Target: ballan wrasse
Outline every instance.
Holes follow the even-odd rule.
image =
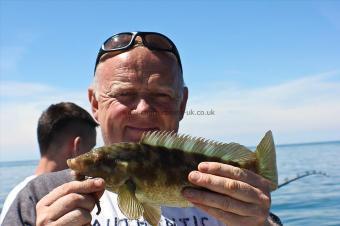
[[[90,177],[102,177],[106,182],[106,189],[118,194],[118,205],[122,213],[130,219],[138,219],[142,217],[154,226],[159,224],[161,213],[160,206],[181,207],[192,207],[191,203],[184,199],[181,192],[184,187],[198,187],[188,182],[188,174],[192,171],[197,169],[199,163],[208,161],[223,163],[253,171],[271,182],[271,190],[276,190],[278,182],[275,147],[271,131],[267,132],[254,152],[237,143],[222,143],[169,132],[154,131],[143,134],[139,143],[118,143],[108,146],[101,147],[67,161],[68,166],[79,175]]]

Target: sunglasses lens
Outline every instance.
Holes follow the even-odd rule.
[[[105,53],[110,52],[127,50],[129,48],[133,47],[132,39],[137,40],[136,38],[138,37],[142,38],[143,43],[145,47],[149,48],[150,50],[163,51],[167,51],[173,53],[177,59],[182,71],[182,67],[180,57],[178,52],[175,46],[170,39],[163,35],[158,33],[148,32],[134,32],[130,33],[126,32],[127,33],[121,33],[113,36],[105,41],[98,53],[95,66],[95,71],[97,66],[100,61],[100,59]]]
[[[117,35],[116,35],[107,40],[104,44],[103,47],[104,50],[111,50],[119,48],[123,48],[129,45],[130,41],[131,43],[132,34],[119,34]]]
[[[149,34],[144,37],[147,46],[152,48],[164,50],[172,50],[172,44],[164,37],[160,35],[154,34]]]

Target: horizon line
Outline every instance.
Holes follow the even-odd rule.
[[[319,144],[340,143],[340,140],[332,140],[328,141],[320,141],[308,142],[296,143],[278,144],[274,146],[276,147],[287,147],[291,146],[308,145],[315,145]],[[1,163],[18,162],[22,162],[35,161],[39,161],[39,159],[23,159],[21,160],[8,160],[6,161],[0,160],[0,165]],[[251,149],[254,148],[256,148],[256,146],[245,146]]]

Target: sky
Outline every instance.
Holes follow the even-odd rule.
[[[183,66],[185,83],[189,88],[189,97],[186,114],[180,125],[180,132],[224,142],[235,142],[250,146],[256,146],[267,130],[272,130],[276,144],[280,144],[340,140],[340,1],[265,1],[221,1],[217,0],[195,1],[108,1],[82,1],[78,0],[70,1],[34,0],[19,1],[0,0],[0,161],[39,159],[39,154],[36,133],[37,120],[42,112],[51,104],[63,101],[72,101],[90,111],[90,106],[87,100],[87,87],[92,83],[94,62],[99,48],[104,41],[113,34],[125,31],[155,31],[163,33],[172,39],[179,50]],[[98,134],[98,146],[103,144]]]

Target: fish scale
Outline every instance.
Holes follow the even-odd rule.
[[[199,162],[219,162],[250,170],[262,176],[271,182],[271,190],[275,190],[277,186],[277,173],[275,147],[271,131],[267,132],[254,152],[237,143],[225,143],[164,131],[154,131],[143,134],[139,143],[118,143],[108,146],[97,148],[83,155],[67,161],[68,166],[79,175],[94,177],[101,177],[106,181],[107,189],[118,194],[118,205],[122,213],[130,219],[136,219],[143,217],[152,225],[157,225],[161,216],[160,206],[186,207],[193,205],[181,196],[181,191],[186,187],[198,187],[188,182],[188,174],[192,171],[197,169]]]

